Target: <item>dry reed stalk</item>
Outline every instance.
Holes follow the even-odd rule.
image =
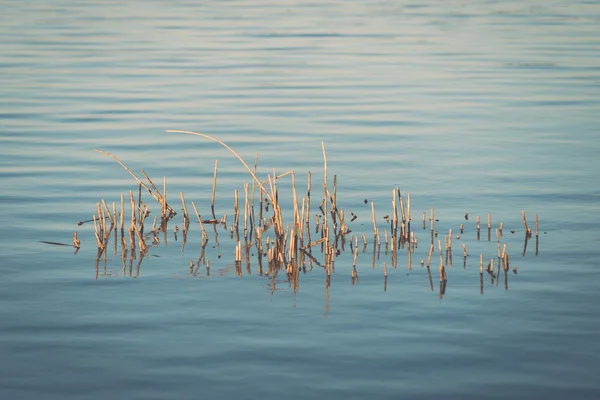
[[[241,243],[238,241],[236,245],[235,252],[235,261],[236,263],[241,262]]]
[[[102,209],[99,202],[97,202],[97,208],[98,222],[99,236],[102,237],[104,236],[105,228],[104,229],[105,221],[105,217]]]
[[[141,197],[142,193],[141,192],[141,185],[138,184],[138,198],[137,207],[140,218],[142,213],[141,206],[141,202],[142,204]]]
[[[115,230],[115,234],[116,234],[117,226],[118,226],[117,217],[118,216],[117,211],[116,203],[114,202],[112,203],[113,207],[113,225]]]
[[[483,254],[480,254],[480,274],[483,274]]]
[[[136,248],[135,241],[135,233],[134,235],[135,224],[133,227],[129,227],[128,229],[128,233],[130,242],[131,254],[131,259],[136,258],[135,255]]]
[[[211,207],[213,218],[216,218],[214,208],[215,203],[216,187],[217,182],[218,164],[218,160],[215,160],[214,172],[213,181],[212,193],[211,202]]]
[[[187,230],[190,222],[186,204],[185,201],[184,196],[182,192],[180,192],[180,197],[182,202],[183,214],[184,219],[183,220],[183,230]]]
[[[129,191],[131,208],[132,212],[131,221],[131,227],[135,226],[136,224],[136,209],[135,202],[134,200],[132,191]]]
[[[79,249],[80,247],[80,240],[78,239],[77,232],[74,232],[73,239],[73,247]]]
[[[425,230],[426,228],[426,212],[422,212],[422,229]]]
[[[537,238],[539,235],[539,217],[537,213],[535,216],[535,232]]]
[[[438,240],[438,244],[440,260],[440,268],[439,266],[440,274],[440,282],[446,281],[447,279],[443,261],[443,256],[441,242],[439,238]]]
[[[430,221],[431,240],[432,245],[434,241],[434,226],[435,222],[434,215],[434,209],[433,207],[431,208]]]
[[[92,217],[94,225],[95,235],[97,239],[99,248],[103,247],[100,239],[100,235],[99,226],[98,228],[99,222],[97,225],[96,218],[97,220],[95,213]]]
[[[401,223],[402,227],[400,235],[402,238],[405,234],[404,229],[406,221],[406,215],[403,200],[400,189],[401,188],[397,187],[397,194],[399,199],[399,203],[401,214]]]
[[[115,220],[109,208],[104,199],[101,199],[102,204],[105,210],[109,220],[111,224],[111,229],[113,225],[114,227],[115,221]]]
[[[374,231],[374,236],[378,235],[377,234],[376,220],[374,206],[374,202],[371,202],[372,210],[372,219]]]
[[[125,195],[121,194],[120,217],[120,225],[121,235],[123,238],[124,232],[124,196]]]
[[[466,260],[467,256],[467,253],[466,244],[464,243],[462,244],[463,252],[463,256]]]
[[[244,238],[247,238],[248,228],[248,221],[249,209],[248,188],[249,186],[247,182],[244,185],[245,200],[244,205]]]
[[[477,229],[477,240],[480,240],[480,216],[478,216],[476,217]]]
[[[167,193],[166,176],[164,176],[163,179],[163,189],[162,208],[162,219],[165,220],[166,220],[166,208],[167,202],[166,204]]]
[[[192,200],[192,205],[197,217],[197,219],[201,227],[203,242],[208,241],[208,236],[205,230],[203,222],[199,214],[194,202]]]
[[[335,218],[335,214],[337,210],[337,175],[334,175],[333,186],[333,194],[331,202],[331,210],[334,224],[336,223]]]
[[[288,259],[291,260],[295,259],[294,255],[296,254],[294,253],[295,247],[295,224],[290,231],[289,236],[288,256]]]
[[[384,277],[387,277],[387,266],[385,261],[384,260],[383,267]]]
[[[496,231],[497,241],[497,255],[500,260],[501,255],[500,244],[500,240],[499,236],[498,231]]]
[[[309,170],[307,180],[307,205],[306,220],[306,224],[308,225],[310,213],[310,209],[311,191],[311,173]]]
[[[165,132],[174,133],[181,133],[185,134],[198,136],[203,137],[216,142],[223,146],[233,154],[244,166],[254,179],[254,180],[265,194],[269,200],[273,200],[265,188],[256,175],[245,162],[238,153],[226,144],[220,140],[214,137],[204,134],[197,132],[177,130],[168,130]]]
[[[522,210],[522,218],[524,226],[525,233],[527,234],[528,230],[529,230],[526,219],[524,210]]]
[[[387,230],[384,231],[385,237],[385,249],[387,255],[388,247],[389,243],[388,232]]]
[[[324,163],[324,179],[323,183],[324,191],[324,199],[323,210],[327,210],[327,191],[328,193],[327,186],[327,162],[325,148],[323,140],[322,143],[322,148]],[[324,225],[327,225],[327,214],[328,213],[324,212]]]
[[[154,199],[160,203],[161,203],[160,197],[160,194],[155,193],[138,178],[130,169],[115,156],[113,154],[97,149],[93,150],[99,153],[104,154],[112,158],[120,164],[126,171],[130,173],[134,179],[136,179],[140,185],[146,189]],[[148,180],[150,179],[144,174]],[[168,208],[172,211],[172,209]]]
[[[306,209],[306,198],[304,195],[302,198],[302,206],[300,219],[297,222],[297,227],[299,234],[299,238],[302,243],[303,241],[303,237],[304,225]]]
[[[407,238],[410,234],[411,228],[411,197],[410,193],[407,193]]]
[[[392,222],[391,231],[393,237],[394,235],[395,237],[398,224],[397,202],[396,199],[396,191],[399,190],[397,186],[396,189],[392,189]]]
[[[296,226],[300,220],[298,201],[296,188],[295,181],[295,174],[292,170],[292,184],[293,206],[294,209],[293,214],[293,220],[294,226]]]
[[[430,267],[432,254],[434,250],[434,243],[430,244],[430,249],[428,255],[427,261],[427,265],[428,269]]]
[[[153,190],[154,190],[155,200],[161,204],[162,204],[162,195],[160,191],[155,185],[153,182],[145,172],[142,168],[141,172],[144,176],[150,185]],[[141,186],[143,185],[140,181],[139,184]],[[149,190],[147,187],[145,188]]]
[[[147,247],[140,233],[139,229],[135,226],[133,228],[138,238],[139,242],[140,251],[144,251],[143,252],[147,251]]]
[[[234,224],[236,227],[239,225],[239,206],[238,195],[238,191],[239,190],[235,189],[234,194],[234,213],[235,217]]]
[[[461,222],[460,227],[460,233],[463,234],[464,232],[464,226]]]
[[[275,175],[274,173],[273,177],[270,177],[270,174],[267,180],[263,181],[262,182],[263,185],[267,184],[271,180],[273,180],[274,181],[291,174],[295,171],[291,170],[279,175]]]
[[[261,189],[259,192],[259,218],[258,216],[259,221],[259,225],[262,223],[263,219],[263,192]],[[264,228],[264,225],[263,226]]]

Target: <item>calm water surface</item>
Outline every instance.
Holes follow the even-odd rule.
[[[0,397],[57,399],[267,398],[595,398],[600,396],[599,288],[598,279],[600,135],[600,7],[596,1],[336,1],[316,3],[291,1],[122,2],[62,1],[3,1],[0,19],[0,275]],[[209,215],[214,160],[219,159],[216,213],[232,213],[233,193],[251,178],[227,151],[204,139],[170,132],[166,129],[195,130],[218,137],[236,149],[249,163],[259,153],[259,176],[293,169],[303,196],[309,170],[318,194],[323,180],[321,141],[326,143],[329,179],[336,173],[340,206],[359,215],[351,229],[372,234],[370,201],[374,201],[380,230],[387,229],[383,216],[391,212],[390,195],[396,186],[412,194],[413,220],[420,243],[409,271],[404,250],[395,271],[383,250],[373,264],[371,248],[358,256],[359,284],[351,283],[352,257],[345,253],[338,259],[326,299],[324,271],[317,267],[301,276],[297,294],[280,274],[275,283],[258,273],[255,263],[238,278],[232,262],[235,243],[222,230],[220,247],[207,249],[212,274],[189,275],[188,262],[199,257],[200,243],[196,235],[183,250],[170,233],[132,275],[123,276],[118,256],[109,257],[96,276],[93,227],[75,223],[91,217],[101,197],[112,203],[137,185],[116,162],[93,151],[95,147],[114,153],[136,172],[142,168],[158,181],[167,175],[173,204],[181,190]],[[420,215],[434,206],[440,235],[465,223],[442,300],[435,267],[432,288],[419,260],[428,257],[429,231],[420,229]],[[480,294],[479,253],[488,260],[497,254],[495,238],[477,241],[474,218],[481,215],[484,228],[490,212],[494,229],[502,221],[511,262],[519,272],[492,284],[486,273]],[[538,256],[531,240],[523,257],[522,209],[531,224],[538,213],[541,231]],[[44,244],[39,241],[69,243],[76,230],[83,246],[75,257],[72,248]],[[288,179],[280,183],[283,207],[291,207]],[[470,255],[463,270],[461,243],[466,243]],[[385,290],[382,269],[385,260],[389,274]]]

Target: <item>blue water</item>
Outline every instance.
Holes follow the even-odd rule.
[[[600,6],[594,1],[303,2],[215,1],[199,2],[61,2],[3,2],[0,18],[0,282],[0,397],[57,399],[268,398],[597,398],[600,394],[597,373],[600,368],[597,267],[600,218],[598,175],[600,168]],[[257,152],[259,177],[294,170],[300,197],[305,195],[308,170],[312,173],[314,213],[322,196],[323,164],[321,141],[326,144],[329,184],[337,174],[339,206],[358,215],[352,233],[368,235],[369,247],[357,257],[358,284],[351,284],[352,257],[347,251],[338,258],[327,294],[323,269],[317,266],[301,274],[297,294],[281,272],[275,279],[259,274],[255,257],[238,278],[233,261],[235,243],[221,227],[218,246],[205,249],[212,270],[189,274],[189,259],[198,260],[201,249],[195,218],[186,247],[172,235],[173,224],[181,225],[181,212],[170,224],[168,233],[136,269],[138,259],[123,271],[119,255],[110,254],[96,266],[96,247],[92,224],[77,226],[77,221],[90,219],[102,197],[111,205],[138,185],[114,160],[93,151],[94,147],[114,153],[137,173],[142,168],[158,183],[167,175],[169,201],[179,210],[179,191],[209,216],[214,162],[219,159],[216,213],[232,219],[233,193],[252,180],[237,159],[215,143],[167,129],[197,130],[225,141],[252,165]],[[420,242],[408,270],[406,250],[400,251],[396,270],[383,248],[373,263],[371,201],[375,204],[378,229],[389,229],[382,216],[391,213],[391,191],[398,186],[412,196],[413,228]],[[464,223],[465,231],[453,245],[454,256],[444,296],[440,299],[439,254],[432,256],[432,287],[420,260],[428,258],[429,228],[421,230],[421,213],[434,207],[439,238]],[[512,270],[493,284],[485,271],[481,295],[478,254],[487,263],[498,252],[494,229],[502,222]],[[538,255],[533,236],[524,255],[523,209],[531,227],[537,213],[541,222]],[[283,209],[292,207],[289,176],[278,183]],[[43,244],[39,241],[69,243],[76,230],[83,244],[75,256],[72,247]],[[482,219],[481,241],[476,239],[475,216]],[[487,213],[492,215],[492,239],[487,242]],[[464,269],[461,244],[467,244],[467,265]],[[160,207],[146,196],[155,216]],[[384,292],[383,261],[389,270]]]

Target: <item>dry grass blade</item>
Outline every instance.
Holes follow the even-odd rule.
[[[229,146],[220,140],[212,136],[196,132],[180,130],[168,130],[165,132],[174,133],[181,133],[190,135],[194,135],[206,138],[213,141],[217,142],[231,152],[244,166],[254,179],[259,186],[264,192],[271,202],[273,202],[273,198],[268,192],[252,170],[246,163],[238,153]]]

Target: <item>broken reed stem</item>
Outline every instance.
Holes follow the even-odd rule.
[[[76,230],[74,233],[73,240],[73,244],[74,248],[79,249],[80,247],[80,240],[78,238]]]
[[[430,248],[427,261],[427,265],[428,269],[430,267],[432,254],[434,250],[434,246],[433,242],[430,246]]]
[[[480,254],[480,274],[483,274],[483,254]]]
[[[431,210],[430,219],[430,224],[431,240],[432,245],[434,241],[434,222],[435,224],[434,215],[434,209],[432,206]]]
[[[189,215],[187,209],[187,208],[184,197],[183,192],[180,192],[180,196],[181,198],[183,211],[184,217],[184,229],[187,230],[187,226],[188,226],[190,221],[189,219]]]
[[[197,217],[199,223],[201,227],[202,234],[203,240],[208,240],[208,236],[206,232],[201,218],[196,207],[195,203],[192,200],[192,205]]]
[[[440,268],[439,266],[440,274],[440,282],[446,281],[447,279],[445,270],[444,266],[443,257],[443,253],[440,239],[438,239],[438,244],[440,260]]]
[[[374,202],[371,202],[372,210],[372,219],[374,231],[374,236],[377,236],[377,233],[376,220],[374,206]]]

